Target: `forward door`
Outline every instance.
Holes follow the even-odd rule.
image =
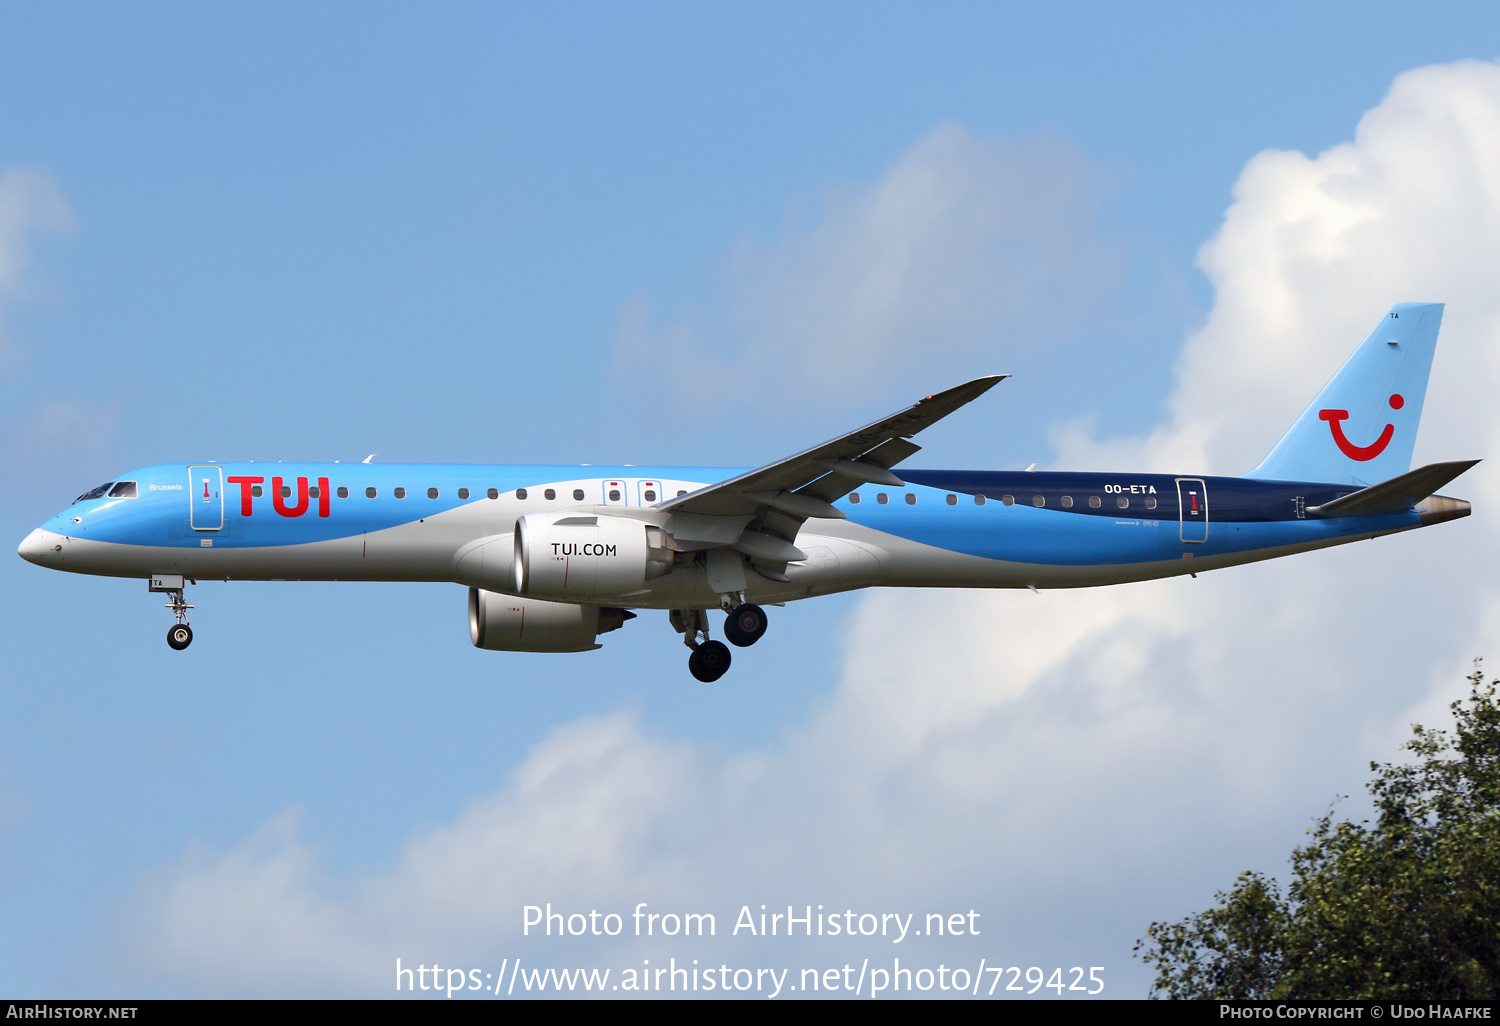
[[[190,502],[190,522],[194,531],[217,531],[223,528],[222,468],[216,465],[195,465],[188,467]]]

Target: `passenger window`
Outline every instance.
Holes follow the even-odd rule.
[[[524,488],[516,489],[515,496],[518,500],[526,500],[529,492]],[[491,498],[495,497],[492,493]]]
[[[1073,505],[1073,500],[1071,496],[1066,495],[1061,497],[1061,504],[1063,508],[1071,508]]]
[[[1155,509],[1157,506],[1157,499],[1154,497],[1147,497],[1144,502],[1147,509]]]
[[[377,489],[373,487],[367,487],[365,491],[366,497],[372,499],[376,498],[377,494]]]
[[[487,492],[487,497],[492,500],[498,499],[498,490],[494,488],[490,488]],[[524,489],[519,491],[524,497]]]
[[[610,502],[618,502],[620,499],[620,491],[617,489],[611,489],[608,494]],[[575,492],[575,498],[582,498],[581,494]]]
[[[1005,506],[1012,506],[1015,501],[1014,496],[1009,494],[1002,495],[1002,501]]]
[[[544,491],[544,498],[550,501],[556,499],[556,493],[554,489],[549,488]]]
[[[905,500],[908,505],[915,505],[917,501],[917,496],[913,493],[905,493]]]
[[[259,498],[263,496],[263,490],[261,485],[253,485],[251,491],[252,497]]]
[[[688,493],[684,490],[677,490],[677,497],[683,496]]]
[[[466,500],[470,497],[470,492],[468,488],[460,488],[458,491],[458,498],[462,500]]]
[[[337,490],[337,496],[342,499],[345,499],[349,497],[349,492],[348,488],[344,486],[340,486]]]
[[[281,488],[281,496],[284,498],[289,498],[291,494],[290,486],[284,484]]]
[[[137,497],[137,483],[133,481],[123,481],[115,484],[108,494],[109,498],[133,498]]]
[[[886,493],[882,492],[877,494],[876,499],[878,504],[887,504],[889,500],[888,494]]]
[[[644,500],[647,502],[655,502],[657,497],[655,490],[651,489],[644,490]]]
[[[433,500],[437,499],[439,495],[438,489],[431,487],[427,490],[427,497]]]
[[[1102,503],[1099,496],[1090,496],[1088,501],[1091,508],[1097,509],[1101,507]]]
[[[313,486],[308,489],[308,493],[311,498],[320,498],[320,490],[318,486]]]
[[[406,495],[406,490],[402,487],[396,487],[393,491],[394,497],[398,499],[404,499]]]
[[[958,500],[956,495],[951,493],[946,496],[946,501],[949,506],[956,505]]]
[[[581,489],[575,489],[573,492],[573,497],[575,501],[583,501],[585,497],[585,492]]]
[[[861,501],[861,495],[857,492],[852,492],[848,497],[849,502],[852,504],[859,504]]]
[[[1116,499],[1118,508],[1125,509],[1129,507],[1130,501],[1128,497],[1122,495]]]
[[[1034,495],[1033,500],[1033,505],[1039,508],[1044,507],[1046,503],[1045,497],[1042,495]]]
[[[983,494],[976,494],[974,497],[975,504],[979,506],[985,505],[987,500]]]

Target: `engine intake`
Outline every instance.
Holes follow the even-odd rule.
[[[588,514],[549,513],[524,515],[516,521],[512,567],[514,590],[522,596],[587,600],[622,596],[643,590],[646,582],[671,572],[673,557],[669,540],[661,529],[630,518]]]
[[[570,604],[506,595],[470,587],[469,592],[469,622],[471,641],[476,647],[489,650],[539,652],[574,652],[598,649],[597,636],[617,629],[637,615],[623,608]]]

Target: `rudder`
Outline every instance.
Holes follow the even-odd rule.
[[[1440,303],[1403,303],[1393,307],[1261,462],[1243,477],[1269,480],[1343,482],[1365,486],[1387,480],[1409,470],[1444,305]]]

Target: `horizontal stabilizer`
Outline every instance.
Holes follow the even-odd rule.
[[[1321,517],[1369,516],[1408,510],[1446,484],[1477,464],[1481,460],[1466,460],[1431,464],[1357,491],[1315,507],[1308,507],[1306,512]]]

